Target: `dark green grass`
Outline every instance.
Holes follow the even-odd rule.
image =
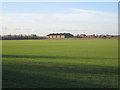
[[[101,40],[7,40],[3,41],[3,88],[11,88],[9,87],[16,88],[118,88],[118,41],[116,40],[105,40],[99,39]]]

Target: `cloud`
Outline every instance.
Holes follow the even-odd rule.
[[[45,35],[52,32],[70,32],[74,34],[86,33],[87,34],[116,34],[118,33],[117,24],[117,15],[99,11],[87,10],[71,8],[67,8],[67,9],[72,11],[76,13],[68,14],[40,14],[22,13],[18,14],[16,13],[8,14],[4,14],[2,18],[3,24],[3,34],[30,34],[35,33],[41,35]]]
[[[99,15],[112,17],[116,17],[117,15],[118,14],[111,13],[100,11],[91,10],[87,10],[75,8],[65,8],[68,10],[80,13],[81,14],[85,13],[91,15],[89,14],[95,15]]]

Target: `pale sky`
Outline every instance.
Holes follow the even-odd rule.
[[[51,33],[71,33],[75,35],[78,34],[118,34],[118,3],[116,2],[5,2],[3,3],[2,4],[2,17],[0,16],[1,21],[2,19],[2,33],[3,35],[10,34],[35,34],[43,36],[48,34]]]

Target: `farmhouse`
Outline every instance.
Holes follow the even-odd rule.
[[[93,34],[94,35],[87,35],[88,38],[95,38],[97,37]]]
[[[68,38],[73,37],[73,35],[69,33],[51,33],[53,34],[49,34],[45,37],[50,38]]]
[[[81,39],[82,38],[85,38],[86,36],[86,34],[80,34]]]

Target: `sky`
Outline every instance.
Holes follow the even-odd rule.
[[[75,35],[80,34],[99,34],[97,35],[104,34],[114,34],[114,35],[118,34],[118,3],[116,2],[3,2],[2,5],[2,10],[0,13],[1,13],[0,20],[2,20],[2,33],[3,35],[10,34],[35,34],[39,35],[44,36],[50,33],[71,33]]]

